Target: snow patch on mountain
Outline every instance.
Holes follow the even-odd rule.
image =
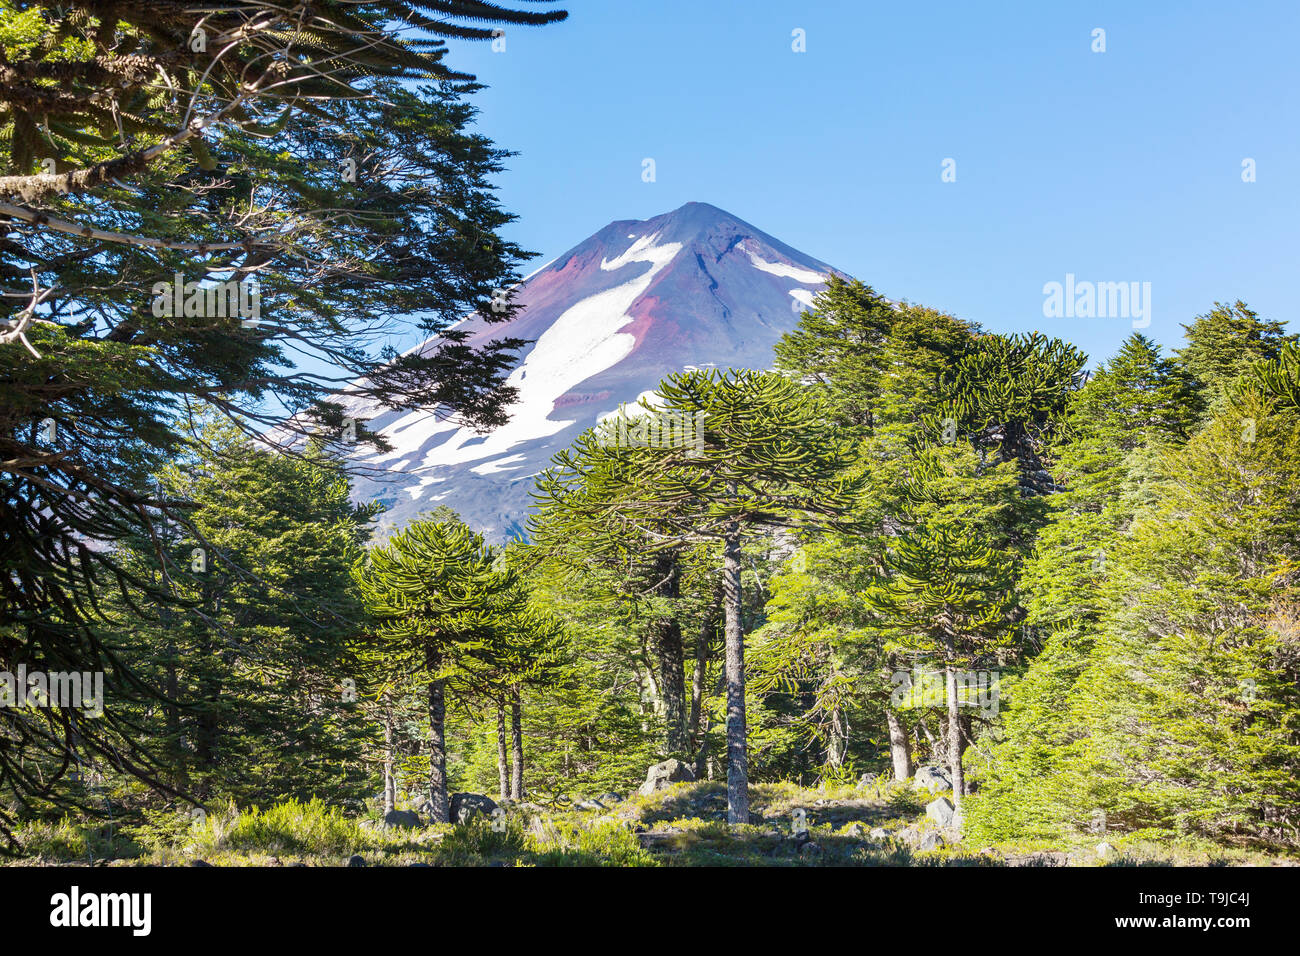
[[[427,451],[417,469],[462,464],[500,456],[522,442],[552,435],[574,423],[573,419],[551,419],[557,400],[587,379],[618,364],[632,351],[637,338],[621,330],[635,319],[626,313],[656,277],[681,252],[681,243],[655,244],[656,235],[639,237],[622,255],[599,262],[601,271],[614,271],[645,262],[650,267],[625,283],[582,300],[565,310],[538,339],[522,363],[506,381],[519,390],[517,400],[508,408],[509,422],[486,436],[448,422],[435,422],[417,412],[402,417],[381,431],[394,446],[394,452],[371,459],[375,464],[407,453],[426,445],[429,439],[444,432],[455,432]],[[518,454],[470,469],[483,475],[512,470],[505,465],[524,459]]]
[[[746,240],[741,246],[757,269],[770,274],[785,278],[792,278],[797,281],[821,286],[825,281],[825,275],[811,270],[800,268],[792,264],[766,261],[750,248]]]
[[[505,411],[508,423],[483,435],[425,410],[350,409],[388,439],[393,450],[385,454],[359,452],[357,500],[381,499],[389,508],[380,525],[398,527],[440,502],[455,508],[474,527],[496,540],[522,533],[534,476],[585,429],[619,412],[636,418],[662,402],[657,385],[672,372],[731,367],[769,368],[776,340],[795,326],[833,269],[712,205],[690,202],[677,210],[643,221],[617,220],[531,274],[518,287],[519,314],[501,328],[473,319],[465,325],[475,346],[508,334],[533,341],[506,382],[517,389],[517,398]],[[416,348],[436,347],[435,339]]]

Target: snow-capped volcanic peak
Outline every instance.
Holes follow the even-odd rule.
[[[520,532],[529,505],[532,478],[558,452],[601,418],[652,394],[665,375],[691,368],[770,367],[774,343],[791,327],[833,270],[713,206],[691,202],[675,211],[643,222],[622,220],[611,224],[525,279],[515,295],[523,307],[511,322],[491,326],[474,317],[463,324],[474,346],[505,335],[532,340],[508,381],[519,390],[506,424],[484,436],[424,412],[384,412],[370,422],[393,446],[391,453],[365,457],[356,489],[359,498],[378,497],[390,506],[382,522],[399,526],[441,503],[453,507],[473,526],[497,540]]]

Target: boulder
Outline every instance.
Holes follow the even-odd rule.
[[[1112,856],[1115,852],[1115,848],[1110,844],[1106,842],[1103,842],[1097,845],[1096,850],[1097,856],[1103,859],[1106,859]]]
[[[415,811],[401,810],[392,810],[384,815],[383,822],[384,827],[403,828],[416,828],[422,825],[419,814]]]
[[[453,793],[450,798],[449,814],[451,822],[458,824],[466,824],[477,814],[481,814],[487,817],[491,817],[494,810],[498,809],[498,804],[490,798],[481,794],[467,793]]]
[[[948,775],[942,768],[935,766],[928,766],[917,769],[912,782],[914,787],[932,792],[940,792],[952,789],[952,784]]]
[[[939,826],[945,828],[953,826],[956,818],[954,806],[947,798],[939,797],[928,804],[926,808],[926,814],[928,818]]]
[[[869,772],[862,775],[856,785],[858,789],[861,789],[874,786],[878,778],[878,774]]]
[[[363,867],[367,866],[365,859],[359,855],[354,855],[349,858],[347,865],[349,867]]]
[[[926,831],[920,838],[916,846],[917,851],[931,851],[936,850],[945,845],[945,841],[941,835],[934,831]]]
[[[890,831],[882,827],[875,827],[869,833],[869,837],[873,840],[885,840],[891,837]]]
[[[694,773],[690,767],[681,761],[674,758],[662,762],[648,768],[646,780],[639,789],[638,793],[647,796],[680,782],[692,782],[696,779]]]
[[[611,792],[605,792],[596,798],[597,801],[607,807],[617,803],[622,802],[623,798],[618,794]]]
[[[574,803],[575,809],[582,811],[599,811],[607,809],[601,802],[584,798]]]

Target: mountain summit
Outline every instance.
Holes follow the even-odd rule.
[[[474,346],[505,335],[531,340],[508,382],[519,390],[507,424],[484,435],[421,412],[383,412],[371,419],[370,427],[385,434],[394,450],[364,457],[355,493],[359,499],[378,498],[389,507],[381,523],[401,526],[421,512],[446,504],[461,514],[470,525],[495,541],[521,534],[533,478],[552,458],[604,415],[652,391],[667,374],[695,368],[770,368],[775,342],[798,323],[799,316],[834,270],[711,204],[693,202],[652,219],[615,221],[532,274],[515,292],[522,307],[513,321],[492,326],[475,317],[464,325]]]

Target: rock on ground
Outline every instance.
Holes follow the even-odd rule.
[[[945,841],[941,835],[933,831],[929,831],[921,835],[919,842],[915,845],[918,851],[931,851],[936,850],[945,845]]]
[[[952,789],[952,784],[947,773],[942,768],[934,766],[928,766],[917,769],[913,779],[913,786],[918,789],[923,789],[932,792],[939,792]]]
[[[482,814],[489,818],[498,807],[497,803],[486,795],[470,793],[453,793],[450,798],[450,806],[449,810],[451,822],[459,824],[467,824],[475,814]]]
[[[927,805],[926,810],[927,817],[941,827],[947,828],[953,825],[955,820],[955,810],[953,805],[947,798],[939,797]]]
[[[406,810],[390,810],[384,816],[383,821],[384,827],[409,828],[416,828],[422,825],[418,813]]]
[[[693,782],[695,778],[694,772],[688,765],[674,758],[662,762],[648,768],[646,779],[638,791],[641,795],[648,796],[675,783],[684,782]]]

